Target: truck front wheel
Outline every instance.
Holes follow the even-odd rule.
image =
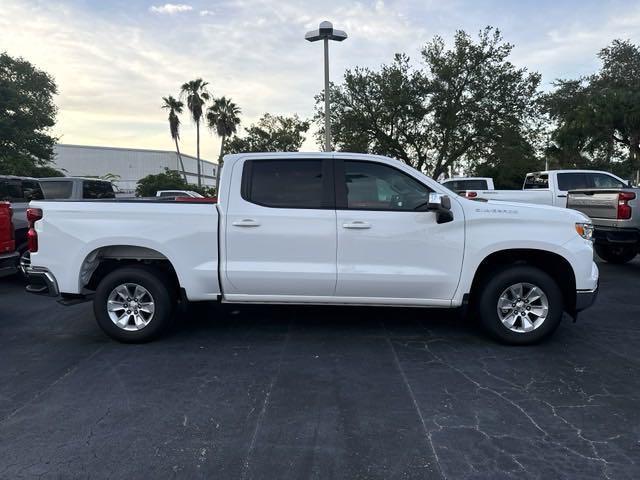
[[[479,293],[477,305],[481,322],[491,335],[503,342],[515,345],[523,345],[535,343],[552,334],[560,323],[563,312],[563,298],[559,286],[548,274],[536,268],[524,265],[515,265],[494,272],[486,279],[486,283]]]
[[[171,283],[161,271],[146,266],[138,265],[119,268],[113,271],[103,278],[97,288],[94,300],[94,311],[97,322],[101,329],[112,338],[121,342],[130,343],[139,343],[146,342],[160,335],[169,326],[173,313],[175,299],[170,288]]]
[[[624,264],[634,259],[638,252],[637,246],[630,247],[624,246],[595,245],[595,250],[598,256],[609,263],[618,264]]]

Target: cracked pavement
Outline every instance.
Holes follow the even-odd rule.
[[[121,345],[106,338],[95,324],[90,303],[64,308],[48,298],[27,295],[16,280],[0,279],[0,478],[215,478],[272,479],[327,478],[442,479],[640,479],[640,259],[624,266],[601,264],[601,293],[595,306],[583,313],[575,325],[567,317],[551,340],[533,347],[507,347],[487,339],[473,322],[460,320],[452,312],[417,309],[341,307],[298,307],[194,305],[180,315],[178,325],[168,336],[147,345]]]

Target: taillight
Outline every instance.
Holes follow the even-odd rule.
[[[617,219],[626,220],[632,218],[632,209],[628,202],[636,198],[636,194],[633,192],[619,192],[618,197]]]
[[[27,238],[28,248],[31,253],[34,253],[38,251],[38,240],[37,233],[34,227],[35,222],[43,218],[43,213],[41,209],[37,208],[27,208],[27,218],[29,226],[29,229],[27,233]]]
[[[15,231],[13,223],[13,210],[11,206],[8,207],[9,221],[10,239],[15,241]]]

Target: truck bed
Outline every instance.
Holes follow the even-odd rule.
[[[31,265],[36,268],[41,265],[47,267],[57,279],[60,292],[75,294],[82,293],[83,279],[87,280],[91,275],[98,258],[157,260],[167,259],[175,268],[175,273],[188,296],[189,300],[215,300],[220,294],[218,275],[218,211],[216,205],[209,203],[152,199],[111,199],[74,201],[62,200],[32,202],[31,207],[44,210],[44,218],[36,224],[39,241],[39,251],[31,255]]]

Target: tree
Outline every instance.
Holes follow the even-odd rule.
[[[640,48],[628,41],[614,40],[611,45],[601,50],[598,55],[602,62],[601,70],[595,74],[574,80],[557,80],[555,91],[545,96],[544,103],[546,111],[556,128],[552,131],[549,151],[562,165],[600,167],[609,168],[623,174],[640,170]]]
[[[22,58],[13,58],[5,53],[0,53],[0,173],[8,174],[31,175],[51,162],[54,156],[53,147],[57,139],[49,134],[49,129],[54,125],[57,110],[52,97],[57,94],[57,88],[53,78],[45,72],[38,69]]]
[[[151,174],[144,177],[137,182],[136,192],[136,196],[141,197],[151,197],[155,196],[158,190],[190,190],[189,186],[185,180],[181,177],[180,173],[174,170],[165,169],[165,172],[157,174]]]
[[[309,121],[303,121],[296,114],[290,117],[282,116],[277,116],[265,113],[258,122],[245,129],[246,134],[243,138],[235,135],[230,139],[227,145],[227,153],[256,152],[290,152],[299,151],[304,141],[304,135],[308,130],[310,126]]]
[[[205,82],[201,77],[183,84],[181,88],[181,95],[186,96],[187,106],[191,114],[193,120],[196,125],[197,147],[197,167],[198,187],[202,186],[201,173],[200,150],[200,129],[199,131],[200,122],[203,112],[205,103],[210,99],[210,95],[207,89],[208,82]]]
[[[221,138],[220,151],[218,161],[218,170],[216,178],[216,192],[218,190],[221,172],[223,165],[223,159],[225,139],[237,132],[237,128],[240,123],[240,119],[238,115],[241,113],[241,109],[229,99],[223,97],[215,99],[213,105],[208,108],[206,117],[208,122],[209,128],[215,132]]]
[[[426,67],[420,70],[411,66],[409,57],[398,53],[391,64],[383,65],[378,72],[364,67],[345,72],[344,83],[333,89],[332,127],[336,149],[368,152],[394,156],[436,178],[450,168],[475,166],[483,162],[498,147],[503,136],[517,134],[523,139],[528,139],[529,120],[534,117],[540,75],[516,68],[508,59],[513,46],[503,41],[499,31],[487,26],[479,35],[477,41],[473,41],[463,30],[455,34],[453,49],[446,50],[443,38],[436,37],[422,49],[422,59]],[[318,96],[315,119],[323,135],[321,105],[322,96]]]
[[[179,139],[180,135],[179,130],[181,121],[178,116],[183,111],[184,103],[171,96],[163,97],[163,104],[161,108],[169,110],[168,119],[170,130],[170,134],[175,143],[176,150],[184,180],[187,181],[187,178],[182,157],[179,148]]]

